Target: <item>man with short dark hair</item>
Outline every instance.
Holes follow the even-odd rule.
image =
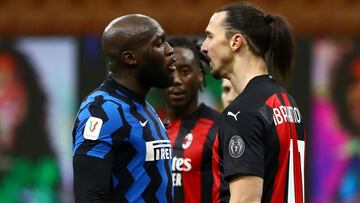
[[[153,108],[145,100],[145,96],[151,87],[166,88],[172,83],[171,72],[175,70],[173,50],[165,39],[165,33],[157,21],[147,16],[136,14],[131,14],[114,19],[106,28],[102,37],[103,50],[108,61],[109,74],[105,81],[96,89],[86,97],[82,103],[74,125],[73,134],[73,157],[75,201],[79,203],[122,202],[173,202],[173,190],[171,176],[171,162],[172,152],[170,142],[164,127]]]
[[[220,114],[204,104],[199,104],[198,99],[199,90],[201,90],[205,71],[200,58],[200,54],[199,50],[191,40],[184,38],[174,38],[168,41],[174,49],[174,54],[177,60],[175,63],[176,69],[173,74],[174,80],[172,86],[165,90],[166,104],[168,115],[168,121],[167,128],[173,149],[173,162],[172,166],[174,191],[174,202],[181,203],[183,202],[190,203],[212,202],[212,191],[213,182],[212,169],[212,148],[217,132],[217,120]]]

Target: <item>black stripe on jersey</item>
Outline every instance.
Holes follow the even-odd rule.
[[[113,148],[115,157],[114,158],[114,163],[122,163],[120,164],[114,164],[114,174],[113,174],[116,178],[121,177],[127,177],[122,180],[114,189],[114,195],[116,200],[117,198],[121,202],[128,202],[125,196],[127,192],[134,182],[134,180],[130,172],[127,167],[128,165],[137,154],[137,150],[132,146],[126,143],[129,135],[130,135],[131,127],[126,120],[124,113],[121,107],[119,107],[118,110],[122,120],[124,124],[120,128],[113,133],[111,135],[114,145],[112,146],[118,146]],[[126,151],[126,154],[120,153],[117,151]]]
[[[221,113],[218,112],[202,103],[199,107],[198,110],[197,109],[199,116],[200,114],[202,118],[205,118],[209,120],[215,120],[217,123],[221,116]]]
[[[108,120],[109,120],[107,115],[103,108],[101,106],[106,102],[104,101],[102,96],[96,96],[94,102],[89,105],[88,109],[91,116],[96,117],[102,119],[104,125]],[[76,152],[78,154],[87,154],[87,152],[91,150],[93,146],[95,146],[101,142],[98,140],[94,140],[96,141],[84,139],[83,143],[81,145]],[[84,131],[81,133],[84,134]]]
[[[156,196],[156,193],[161,183],[162,178],[157,168],[158,167],[150,167],[148,166],[154,164],[150,162],[145,162],[143,166],[146,172],[149,176],[150,177],[150,181],[148,185],[146,187],[142,195],[142,199],[143,198],[145,202],[159,202]],[[145,119],[138,111],[137,113],[137,108],[135,104],[131,102],[128,98],[124,97],[120,98],[127,103],[130,107],[130,113],[137,119],[141,121],[145,121]],[[143,130],[143,139],[147,141],[154,140],[154,138],[146,137],[144,136],[147,134],[152,135],[151,128],[150,130],[150,125],[146,125]],[[157,127],[156,123],[153,124]]]
[[[218,146],[219,162],[220,177],[221,179],[219,199],[220,197],[220,203],[228,203],[230,199],[230,193],[229,186],[228,182],[225,181],[223,163],[224,158],[223,155],[223,149],[222,149],[223,144],[221,142],[221,138],[220,140],[218,136]],[[221,135],[217,135],[219,136]]]
[[[173,194],[172,196],[173,186],[172,181],[171,168],[168,167],[170,167],[169,164],[168,165],[166,161],[165,163],[165,167],[167,175],[167,177],[171,177],[169,178],[168,179],[167,188],[166,192],[167,202],[169,203],[173,202]]]
[[[152,165],[154,163],[149,162],[145,162],[143,166],[144,166],[145,169],[151,180],[150,182],[145,189],[142,195],[142,197],[144,200],[144,201],[148,203],[152,202],[156,203],[159,202],[159,201],[156,196],[157,189],[158,189],[161,183],[162,178],[158,170],[157,171],[157,167],[148,167],[148,165]]]
[[[301,116],[300,114],[301,122],[302,123],[298,123],[294,126],[296,126],[297,135],[297,139],[299,140],[303,140],[304,142],[305,138],[303,120],[302,114]],[[289,100],[291,104],[293,107],[297,107],[298,109],[298,107],[293,97],[289,95],[288,96]],[[300,110],[299,111],[300,113]]]
[[[78,127],[80,121],[79,120],[79,119],[77,115],[75,122],[73,126],[75,127],[73,129],[72,132],[73,137],[72,135],[72,140],[73,146],[75,146],[76,134],[76,130]]]
[[[182,146],[182,144],[184,137],[191,131],[181,126],[183,126],[183,122],[181,122],[181,124],[179,132],[174,143],[174,146]],[[182,187],[174,187],[174,203],[183,203],[184,201],[184,192]],[[184,152],[182,148],[178,148],[180,149],[173,150],[173,157],[183,157],[183,154]],[[180,171],[179,173],[181,173]],[[184,136],[181,136],[182,135]]]
[[[170,170],[168,163],[164,162],[165,166],[166,174],[167,172],[167,177],[171,177],[169,178],[168,179],[166,193],[167,200],[168,202],[172,202],[173,201],[172,196],[172,177],[170,173],[171,168]],[[152,122],[153,122],[157,133],[160,139],[164,140],[164,137],[162,136],[159,124],[160,120],[153,117],[153,115],[149,110],[146,104],[142,105],[142,106],[144,110],[150,118]],[[151,185],[149,185],[147,189],[151,187]],[[156,172],[158,172],[157,170]],[[151,202],[150,200],[149,202]]]
[[[156,167],[149,167],[147,166],[153,164],[149,162],[145,162],[143,166],[147,174],[148,174],[150,178],[150,182],[146,187],[142,195],[142,199],[143,198],[145,202],[158,202],[158,200],[156,196],[156,192],[160,186],[162,177]],[[134,104],[132,100],[115,92],[112,88],[107,88],[107,90],[113,97],[118,98],[130,106],[130,114],[140,121],[144,122],[146,120],[138,111],[137,113],[137,108],[135,104]],[[154,140],[156,139],[148,137],[145,137],[144,135],[152,135],[152,133],[149,125],[146,125],[143,130],[143,135],[143,139],[147,141]],[[153,124],[158,127],[156,122]],[[144,102],[142,105],[146,105]],[[170,182],[170,188],[172,184]],[[171,194],[170,192],[170,196],[171,198]],[[159,130],[158,133],[160,133]]]
[[[191,133],[191,131],[195,126],[198,121],[199,117],[195,116],[190,117],[192,118],[186,120],[182,119],[181,122],[181,124],[179,132],[173,145],[178,147],[176,151],[175,149],[172,156],[181,157],[182,159],[184,151],[182,147],[182,144],[187,134]],[[174,187],[174,203],[183,203],[184,201],[184,194],[183,187]]]
[[[290,157],[290,151],[287,153],[289,154],[288,158],[289,156],[288,160],[287,169],[285,182],[284,193],[284,203],[288,203],[288,187],[289,175],[290,159],[289,161]]]
[[[212,202],[212,195],[209,195],[209,191],[212,191],[212,187],[214,181],[212,173],[212,147],[217,134],[218,126],[215,120],[214,122],[210,129],[209,128],[208,137],[205,142],[202,156],[201,171],[202,171],[201,178],[201,202]],[[211,169],[209,170],[205,170],[209,168]]]
[[[285,106],[286,104],[284,99],[282,95],[282,93],[286,93],[284,92],[279,92],[281,93],[276,93],[277,96],[282,106]]]
[[[164,140],[164,138],[161,133],[159,125],[159,119],[155,119],[152,114],[149,110],[146,104],[144,105],[142,105],[142,106],[144,110],[150,118],[151,120],[154,124],[156,131],[158,135],[161,140]]]
[[[156,193],[161,183],[162,178],[157,168],[158,167],[150,167],[148,166],[154,164],[150,162],[145,162],[143,166],[146,172],[149,176],[150,177],[150,181],[148,185],[146,187],[142,195],[142,199],[143,198],[145,202],[159,202],[159,201],[156,196]],[[141,121],[145,121],[146,120],[138,111],[137,113],[137,108],[135,104],[131,102],[128,98],[124,97],[120,98],[127,103],[130,107],[130,113],[137,119]],[[146,125],[143,130],[143,139],[147,141],[154,140],[154,138],[146,137],[145,138],[145,134],[152,135],[151,128],[150,130],[150,125]],[[157,123],[154,122],[154,125],[158,127]],[[143,108],[145,108],[144,105]],[[160,133],[159,130],[158,133]]]

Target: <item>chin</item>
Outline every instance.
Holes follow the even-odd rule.
[[[222,77],[220,74],[220,72],[213,69],[211,72],[211,75],[216,79],[220,80]]]
[[[173,109],[184,111],[184,109],[188,106],[186,106],[184,101],[175,101],[177,102],[173,101],[169,101],[168,104],[169,107]]]
[[[154,87],[162,89],[169,88],[172,84],[172,80],[170,79],[159,79],[155,81],[154,80],[153,87]]]

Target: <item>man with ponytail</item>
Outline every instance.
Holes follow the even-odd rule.
[[[293,38],[288,25],[283,17],[267,14],[253,4],[245,3],[232,3],[219,8],[212,16],[206,29],[207,37],[202,46],[202,51],[206,53],[210,59],[211,73],[216,78],[224,78],[229,79],[236,92],[240,93],[229,106],[225,108],[220,120],[219,133],[218,137],[220,162],[222,166],[220,170],[221,177],[229,184],[228,190],[225,183],[220,189],[220,202],[268,202],[277,203],[288,202],[301,203],[305,202],[304,166],[306,139],[302,117],[294,99],[281,87],[269,73],[271,70],[285,79],[292,66],[294,55],[294,49]]]

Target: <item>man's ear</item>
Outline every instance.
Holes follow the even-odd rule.
[[[125,64],[132,65],[134,65],[138,64],[137,60],[136,59],[135,53],[132,51],[123,51],[122,54],[122,60],[123,60]]]
[[[239,50],[244,41],[244,36],[242,34],[238,33],[236,34],[234,34],[231,38],[230,42],[230,46],[233,51]]]

